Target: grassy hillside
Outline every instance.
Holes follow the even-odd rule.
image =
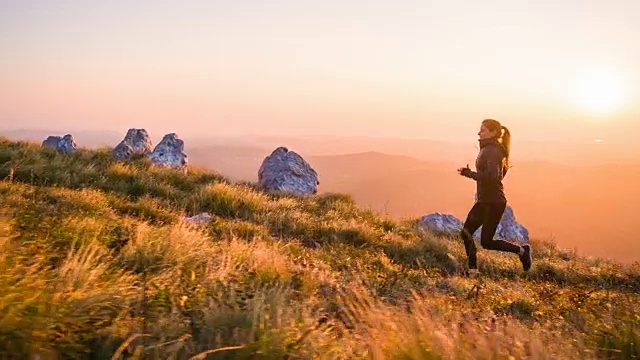
[[[440,237],[418,228],[415,219],[391,219],[358,207],[350,197],[338,194],[306,198],[265,194],[251,184],[233,184],[215,174],[192,169],[187,175],[153,167],[141,157],[125,164],[112,161],[107,149],[64,156],[32,144],[0,140],[0,329],[0,358],[93,358],[322,359],[385,359],[632,358],[640,356],[640,267],[578,257],[549,243],[534,242],[534,267],[524,274],[516,257],[479,250],[480,278],[464,277],[465,256],[460,240]],[[214,222],[204,226],[187,225],[181,218],[205,211],[214,215]]]

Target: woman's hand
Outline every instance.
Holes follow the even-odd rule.
[[[460,175],[467,177],[471,177],[472,171],[469,167],[468,163],[466,167],[459,168],[458,170],[457,170]]]

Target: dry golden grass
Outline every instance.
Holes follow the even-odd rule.
[[[523,273],[516,257],[480,250],[480,279],[464,277],[464,250],[459,239],[438,237],[417,227],[415,219],[391,219],[360,208],[346,195],[328,195],[305,198],[265,194],[249,184],[232,184],[214,174],[196,170],[185,174],[154,168],[140,158],[124,165],[111,160],[106,152],[83,151],[67,157],[28,144],[0,141],[0,179],[0,218],[0,358],[295,359],[542,359],[637,358],[640,354],[640,266],[579,257],[548,243],[534,242],[535,262],[531,272]],[[207,211],[215,218],[209,225],[196,226],[180,221],[181,217]],[[14,163],[13,181],[7,177]]]

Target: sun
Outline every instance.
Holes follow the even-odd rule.
[[[578,75],[572,93],[574,94],[576,105],[582,109],[593,114],[607,114],[612,112],[621,107],[624,99],[624,83],[618,74],[612,70],[602,69],[592,70],[583,72]]]

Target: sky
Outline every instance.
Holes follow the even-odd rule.
[[[462,1],[399,0],[391,1],[362,0],[186,1],[24,1],[0,0],[0,130],[31,128],[60,130],[112,130],[124,132],[130,127],[143,127],[156,132],[174,132],[189,136],[255,134],[278,135],[317,134],[384,136],[446,140],[475,139],[481,119],[494,117],[510,128],[515,139],[537,140],[583,140],[604,139],[611,142],[635,142],[640,131],[640,0],[544,0],[534,1],[510,0]]]

